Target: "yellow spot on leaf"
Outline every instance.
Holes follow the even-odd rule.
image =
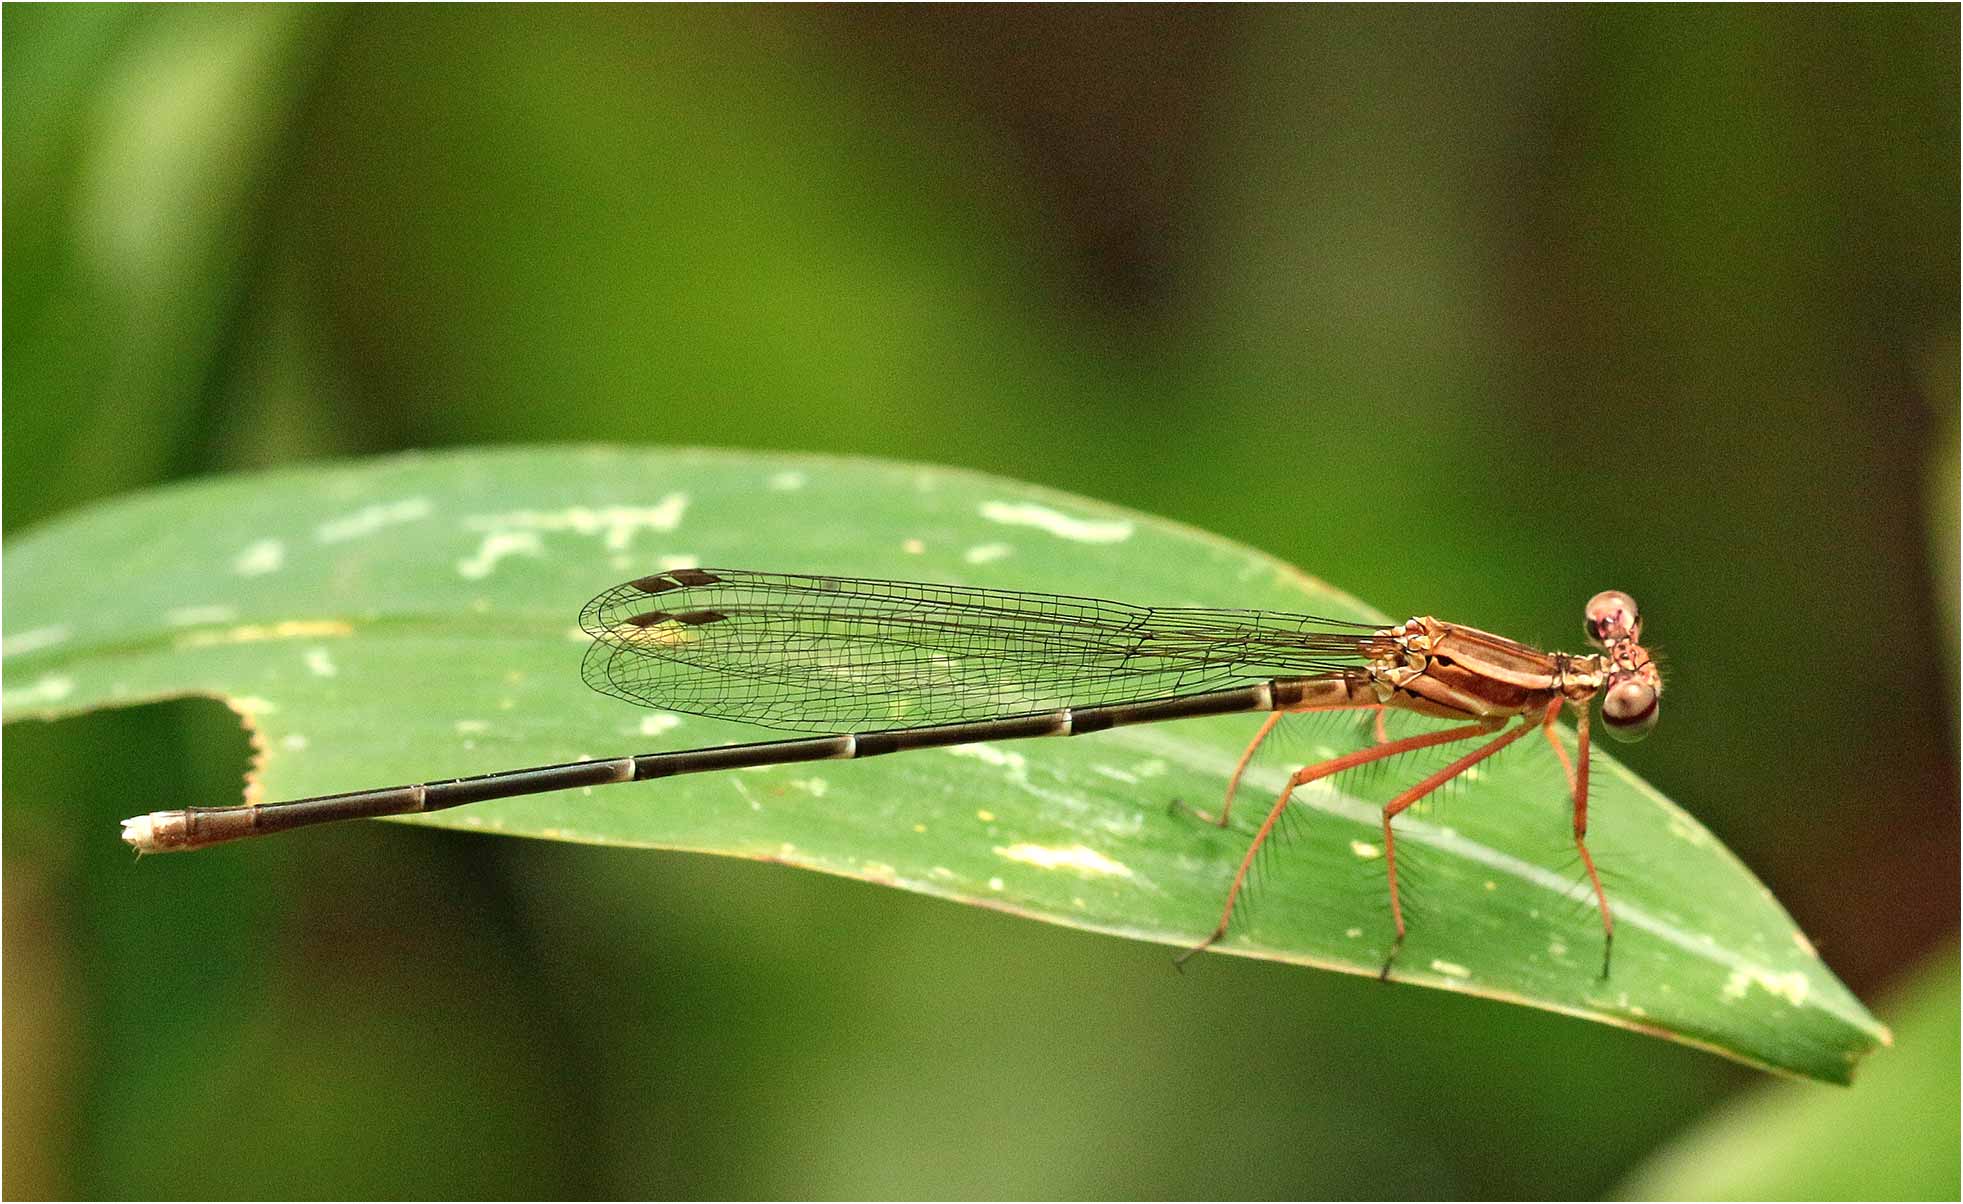
[[[290,620],[273,624],[237,626],[221,630],[188,632],[175,639],[176,648],[184,649],[292,639],[349,637],[355,633],[352,625],[342,620]]]

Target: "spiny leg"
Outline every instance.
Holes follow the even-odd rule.
[[[1216,818],[1194,809],[1193,814],[1199,818],[1212,822],[1223,828],[1227,827],[1232,803],[1243,775],[1260,746],[1269,736],[1285,712],[1276,711],[1269,714],[1254,737],[1243,751],[1230,776],[1221,808]]]
[[[1602,979],[1608,979],[1614,930],[1612,916],[1601,881],[1592,857],[1586,845],[1588,783],[1590,759],[1589,711],[1585,706],[1579,708],[1577,766],[1571,777],[1573,790],[1574,818],[1573,827],[1575,842],[1595,894],[1604,929],[1604,952]],[[1559,715],[1559,701],[1550,705],[1543,723],[1550,740],[1554,739],[1552,729]]]
[[[1337,707],[1310,707],[1286,711],[1277,711],[1269,714],[1238,760],[1229,778],[1223,803],[1217,817],[1175,800],[1175,809],[1183,810],[1197,818],[1223,828],[1228,827],[1231,808],[1240,782],[1257,751],[1266,740],[1284,715],[1306,713],[1313,711],[1360,709],[1355,707],[1341,706]],[[1384,726],[1384,714],[1387,708],[1380,704],[1367,708],[1375,711],[1375,738],[1380,745],[1389,741]]]
[[[1558,717],[1561,705],[1560,700],[1550,703],[1542,724],[1543,733],[1563,768],[1571,793],[1576,789],[1576,767],[1558,737]],[[1584,724],[1587,716],[1583,714]]]
[[[1491,720],[1409,737],[1343,755],[1300,770],[1292,776],[1256,833],[1231,883],[1219,924],[1207,938],[1175,959],[1175,965],[1182,965],[1194,955],[1221,939],[1227,931],[1235,906],[1257,854],[1270,835],[1289,802],[1294,790],[1303,785],[1364,764],[1424,748],[1473,738],[1491,733],[1496,727]]]
[[[1442,785],[1511,744],[1532,730],[1530,718],[1448,765],[1399,795],[1384,806],[1382,814],[1386,868],[1395,934],[1391,950],[1378,977],[1386,978],[1406,936],[1397,881],[1395,847],[1392,823],[1394,817]],[[1470,734],[1488,734],[1496,730],[1496,724],[1489,722],[1470,729]]]

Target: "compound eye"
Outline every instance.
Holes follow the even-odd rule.
[[[1602,713],[1608,735],[1622,742],[1631,742],[1642,739],[1654,728],[1660,713],[1660,703],[1655,685],[1639,680],[1624,680],[1612,686],[1604,697]]]
[[[1622,640],[1637,640],[1640,635],[1640,619],[1635,600],[1622,591],[1609,590],[1596,594],[1585,607],[1585,627],[1588,639],[1596,647],[1605,649]]]

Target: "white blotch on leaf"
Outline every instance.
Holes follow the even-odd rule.
[[[1754,985],[1777,997],[1784,999],[1796,1007],[1803,1006],[1810,992],[1810,981],[1803,972],[1797,971],[1782,974],[1762,967],[1748,966],[1738,968],[1732,972],[1722,992],[1723,997],[1728,1000],[1743,999]]]
[[[980,506],[979,513],[987,520],[1007,525],[1034,527],[1063,539],[1092,544],[1105,544],[1121,542],[1131,538],[1134,525],[1128,520],[1100,520],[1076,518],[1038,504],[1023,502],[989,501]]]
[[[464,521],[467,528],[492,533],[523,531],[556,533],[569,532],[585,536],[602,535],[607,550],[618,552],[628,550],[637,531],[672,532],[678,528],[689,500],[686,494],[674,492],[651,505],[641,506],[570,507],[556,511],[517,511],[500,514],[467,516]],[[673,567],[693,567],[690,563]]]
[[[1145,818],[1143,813],[1137,810],[1130,810],[1120,815],[1108,815],[1101,817],[1094,822],[1100,830],[1122,838],[1134,837],[1143,829]]]
[[[470,557],[457,561],[457,572],[467,579],[483,579],[493,572],[500,560],[514,554],[537,556],[542,553],[542,545],[537,535],[530,531],[491,532],[484,536],[476,553]]]
[[[166,612],[164,619],[167,626],[183,627],[230,622],[237,618],[237,610],[233,606],[221,604],[209,604],[175,608]]]
[[[4,691],[0,696],[0,705],[7,707],[32,706],[59,702],[73,692],[75,684],[70,677],[59,675],[44,675],[28,687]]]
[[[786,470],[771,475],[766,482],[768,489],[778,492],[793,492],[801,489],[807,484],[807,477],[802,471]]]
[[[309,671],[317,677],[335,677],[338,673],[338,668],[325,648],[318,648],[307,649],[304,655],[305,664]]]
[[[638,727],[638,735],[652,737],[661,735],[679,726],[683,720],[673,714],[655,714],[641,717]]]
[[[1702,846],[1709,842],[1709,833],[1703,828],[1683,815],[1672,813],[1669,818],[1668,829],[1671,835],[1695,846]]]
[[[433,508],[428,498],[414,497],[395,501],[372,504],[350,514],[319,523],[315,531],[317,540],[322,543],[341,542],[370,535],[386,527],[417,521],[429,517]]]
[[[998,543],[992,543],[973,546],[966,550],[963,557],[967,563],[978,565],[1002,559],[1011,555],[1013,550],[1009,545]]]
[[[0,654],[8,657],[27,654],[60,644],[69,638],[72,630],[66,625],[53,625],[32,629],[4,637],[0,642]]]
[[[950,755],[979,760],[985,764],[1006,769],[1006,777],[1013,783],[1027,784],[1027,759],[1018,753],[1004,751],[986,743],[970,743],[961,745],[950,746],[947,750]]]
[[[489,731],[491,726],[488,721],[479,719],[462,719],[455,722],[454,727],[457,733],[466,735],[475,734],[482,734]]]
[[[257,541],[243,549],[233,560],[233,569],[237,575],[250,577],[276,572],[284,563],[285,548],[282,540],[270,538]]]
[[[1370,860],[1382,857],[1382,849],[1376,844],[1362,840],[1352,839],[1349,844],[1354,855],[1360,859]]]
[[[1467,967],[1454,963],[1433,959],[1429,966],[1435,971],[1450,978],[1461,979],[1466,979],[1471,976],[1471,972]]]
[[[1083,845],[1052,847],[1027,842],[992,849],[997,856],[1047,869],[1065,868],[1089,876],[1111,876],[1129,878],[1134,874],[1129,867]]]

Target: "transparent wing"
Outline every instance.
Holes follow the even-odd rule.
[[[1143,607],[1086,598],[908,582],[709,569],[681,569],[622,584],[596,597],[582,610],[581,625],[595,640],[583,663],[582,677],[593,689],[640,705],[805,732],[850,732],[970,721],[1061,709],[1167,698],[1292,676],[1310,676],[1354,665],[1380,645],[1370,625],[1264,611]]]

